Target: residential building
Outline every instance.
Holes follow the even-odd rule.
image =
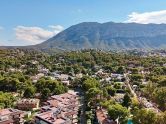
[[[16,109],[6,108],[8,109],[1,109],[0,112],[0,124],[23,124],[24,122],[24,118],[23,120],[24,114],[24,112]]]
[[[45,104],[45,106],[41,107],[41,111],[37,116],[36,114],[35,121],[38,124],[46,123],[44,124],[68,124],[73,123],[71,124],[76,124],[78,121],[77,117],[79,109],[79,102],[78,97],[75,92],[70,91],[67,93],[62,94],[58,95],[55,95],[50,97]]]
[[[40,73],[36,75],[31,77],[33,83],[35,83],[41,78],[45,76],[44,73]]]
[[[54,111],[49,111],[47,112],[41,113],[36,116],[35,119],[35,123],[38,124],[71,124],[71,120],[67,118],[63,117],[58,113],[57,112],[57,111],[52,112]]]
[[[34,110],[39,109],[39,104],[40,100],[38,99],[21,99],[17,101],[16,105],[18,109],[23,110]]]
[[[100,108],[96,110],[96,115],[98,123],[99,124],[118,124],[116,122],[110,119],[108,115],[106,110],[101,108]]]

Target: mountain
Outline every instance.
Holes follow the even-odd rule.
[[[166,24],[148,24],[126,23],[118,23],[110,22],[106,23],[88,22],[85,22],[72,26],[61,32],[55,36],[40,44],[33,46],[29,46],[30,48],[34,48],[42,50],[47,50],[51,49],[60,50],[74,50],[83,49],[96,48],[104,50],[112,50],[133,49],[151,49],[166,48]]]

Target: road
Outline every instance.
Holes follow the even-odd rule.
[[[124,76],[126,80],[126,84],[130,91],[134,98],[135,97],[140,103],[144,103],[141,101],[141,97],[137,96],[137,95],[133,89],[132,88],[130,84],[130,80],[128,76],[126,75],[128,74],[124,74]],[[152,104],[154,109],[158,112],[161,112],[160,108],[159,110],[158,107],[154,105],[151,101],[148,102]],[[147,108],[145,104],[143,104],[145,108]]]
[[[126,84],[130,91],[133,96],[134,97],[138,99],[137,95],[132,88],[129,82],[130,82],[130,80],[127,75],[128,74],[124,74],[124,76],[126,80]]]
[[[86,108],[84,96],[82,96],[81,99],[81,109],[80,120],[80,124],[86,124],[86,120],[85,111]]]

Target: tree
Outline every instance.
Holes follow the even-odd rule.
[[[52,80],[49,78],[40,78],[42,79],[38,80],[39,81],[35,84],[36,88],[38,91],[39,92],[41,93],[44,92],[43,89],[48,88],[50,90],[50,94],[59,94],[64,93],[68,91],[68,87],[63,85],[62,83],[56,80]]]
[[[140,74],[132,74],[130,77],[132,81],[139,81],[144,77]]]
[[[166,78],[163,78],[165,79],[161,79],[159,82],[159,85],[162,86],[166,86]]]
[[[147,97],[152,98],[153,94],[154,91],[156,87],[152,82],[148,82],[148,83],[144,89],[143,88],[144,93]]]
[[[156,119],[156,115],[153,111],[144,109],[139,109],[135,111],[133,115],[133,122],[136,124],[155,124]]]
[[[24,96],[24,97],[29,98],[33,98],[35,94],[36,89],[35,88],[34,86],[29,86],[25,89]]]
[[[86,79],[83,83],[83,88],[86,90],[84,91],[88,91],[90,88],[94,88],[99,86],[99,81],[98,81],[94,78],[90,78]]]
[[[134,74],[138,74],[139,71],[138,68],[131,68],[132,73]]]
[[[114,96],[116,92],[116,89],[111,86],[110,86],[106,87],[106,88],[109,95]]]
[[[124,96],[122,105],[128,108],[131,104],[131,99],[128,93],[127,92]]]
[[[125,72],[125,68],[123,66],[120,66],[119,68],[118,66],[117,73],[123,74]]]
[[[103,91],[103,97],[107,98],[109,95],[107,90],[104,86]]]
[[[96,88],[93,88],[89,89],[86,93],[86,97],[89,103],[91,104],[92,102],[93,106],[95,106],[97,101],[100,100],[102,93],[102,91],[100,89]]]
[[[109,106],[115,104],[115,100],[110,100],[112,99],[108,100],[105,100],[100,102],[100,105],[103,107],[108,109]]]
[[[166,111],[162,113],[159,113],[157,116],[157,120],[156,118],[155,124],[165,124],[166,120]]]
[[[45,100],[46,99],[48,98],[50,94],[50,90],[48,88],[44,88],[41,93],[41,98]]]
[[[19,84],[19,80],[15,78],[9,77],[4,77],[4,79],[2,80],[0,80],[0,89],[3,91],[11,92],[15,92],[17,89],[17,85]]]
[[[31,85],[32,86],[34,87],[32,84],[31,80],[27,80],[24,82],[19,82],[17,85],[17,91],[20,95],[21,97],[23,95],[27,87]]]
[[[162,67],[157,67],[153,68],[153,73],[157,75],[159,75],[164,74],[163,69]]]
[[[75,78],[72,82],[71,86],[74,88],[80,87],[82,83],[81,79],[79,78]]]
[[[166,87],[161,87],[163,88],[156,88],[154,92],[154,98],[156,102],[157,104],[158,102],[159,107],[164,110],[166,109]]]
[[[57,95],[60,94],[64,93],[68,91],[68,87],[64,86],[60,83],[56,86],[58,87],[55,87],[52,93]]]
[[[113,105],[110,105],[108,109],[108,113],[110,117],[114,120],[117,120],[115,119],[119,118],[119,120],[122,124],[123,123],[127,120],[128,115],[129,117],[129,112],[127,108],[122,106],[123,105],[117,104]]]
[[[13,103],[15,102],[15,99],[11,93],[8,93],[0,92],[0,109],[4,108],[8,108],[13,107]]]
[[[131,100],[131,106],[133,110],[136,108],[140,108],[141,106],[141,105],[138,100],[137,97],[133,97]]]

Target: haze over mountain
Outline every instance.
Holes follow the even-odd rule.
[[[95,48],[106,50],[110,50],[115,49],[113,50],[126,49],[131,49],[138,48],[145,49],[149,48],[153,49],[158,48],[166,48],[166,24],[148,24],[126,23],[117,23],[111,22],[105,23],[89,22],[86,22],[75,25],[74,25],[65,30],[53,37],[42,43],[35,46],[33,47],[40,49],[48,49],[52,48],[56,49],[73,50]]]

